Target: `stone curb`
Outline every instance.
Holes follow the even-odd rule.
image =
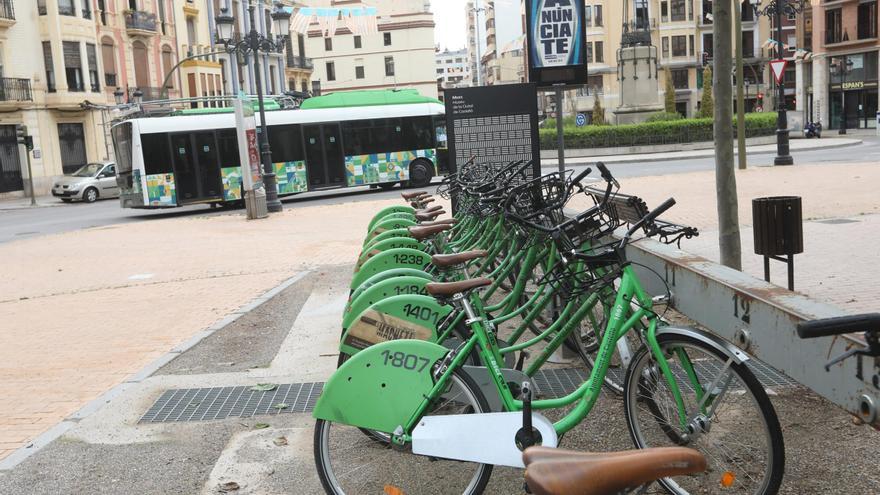
[[[185,342],[178,345],[117,385],[103,393],[60,422],[15,451],[0,462],[0,471],[11,469],[61,436],[82,420],[93,414],[120,395],[126,390],[145,380],[159,369],[206,338],[262,305],[284,290],[301,280],[312,271],[305,270],[300,272],[242,306],[230,314],[204,330],[197,333]]]

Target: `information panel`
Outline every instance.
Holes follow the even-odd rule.
[[[525,0],[527,20],[527,37],[529,81],[544,86],[559,84],[582,84],[586,82],[587,73],[585,44],[586,32],[583,1],[573,0]]]
[[[492,86],[446,89],[445,98],[450,170],[455,171],[474,155],[476,164],[496,169],[512,161],[533,161],[532,173],[534,177],[540,176],[540,145],[538,131],[537,102],[537,90],[535,84],[513,84]]]

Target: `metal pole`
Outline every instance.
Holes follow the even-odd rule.
[[[784,73],[777,86],[777,110],[778,114],[777,121],[777,155],[774,160],[774,165],[793,165],[793,160],[789,150],[789,132],[787,128],[787,118],[785,106],[784,77]],[[774,21],[776,25],[776,50],[777,60],[783,60],[783,50],[782,41],[783,37],[782,20],[782,7],[786,0],[776,0],[777,4],[774,10]]]
[[[258,34],[255,27],[254,5],[251,1],[249,5],[250,31],[249,35],[254,64],[255,84],[256,82],[261,131],[260,136],[260,145],[263,170],[263,180],[266,190],[267,208],[269,212],[280,212],[284,209],[278,197],[276,177],[271,159],[271,152],[268,140],[268,133],[265,115],[258,49],[259,45]]]
[[[558,169],[561,175],[563,173],[565,168],[564,157],[564,145],[563,122],[563,105],[564,93],[562,85],[555,85],[556,110],[557,118],[556,117],[557,137],[558,163]]]
[[[479,12],[483,9],[479,9],[479,0],[475,0],[475,5],[474,12],[475,36],[476,65],[477,79],[477,86],[482,86],[481,67],[480,38]]]
[[[746,133],[744,117],[744,92],[743,88],[744,82],[742,35],[742,5],[739,0],[733,0],[733,6],[735,17],[736,57],[736,67],[737,95],[736,93],[737,118],[738,168],[743,170],[747,168],[746,149]]]
[[[844,89],[846,81],[846,56],[838,59],[839,67],[839,72],[841,79],[841,104],[839,129],[838,134],[846,134],[846,124],[845,91]]]
[[[35,199],[34,184],[34,177],[32,171],[31,157],[31,153],[25,145],[25,151],[27,158],[27,163],[29,182],[30,202],[30,206],[38,206]]]

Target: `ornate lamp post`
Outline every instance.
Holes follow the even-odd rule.
[[[772,17],[776,30],[776,59],[783,59],[783,42],[782,15],[792,15],[802,12],[806,6],[806,0],[772,0],[766,5],[762,7],[761,0],[756,0],[752,7],[756,16]],[[777,94],[776,103],[778,116],[777,121],[777,155],[774,160],[774,165],[793,165],[793,159],[790,154],[789,145],[789,135],[785,105],[785,86],[783,77],[781,82],[777,86]]]
[[[854,64],[853,60],[844,55],[834,59],[831,64],[831,75],[839,75],[841,78],[841,100],[840,123],[838,133],[842,135],[847,134],[847,128],[845,100],[845,96],[846,76],[853,71]]]
[[[125,93],[118,87],[117,87],[113,94],[114,95],[114,99],[117,106],[121,105],[124,103],[124,99]]]
[[[250,21],[250,31],[240,40],[233,39],[233,27],[235,20],[232,16],[228,14],[226,8],[222,8],[220,13],[215,19],[217,27],[217,41],[224,45],[225,50],[236,59],[235,55],[241,54],[246,65],[249,55],[253,53],[255,79],[261,125],[261,130],[259,134],[264,183],[266,188],[267,209],[271,212],[280,212],[283,208],[278,196],[276,176],[272,162],[265,116],[259,57],[260,52],[264,53],[283,52],[286,38],[289,32],[291,14],[276,3],[275,8],[271,14],[275,31],[278,35],[266,37],[259,34],[256,29],[254,0],[249,0],[248,9]]]

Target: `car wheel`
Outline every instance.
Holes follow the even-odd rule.
[[[83,193],[82,200],[87,203],[91,203],[95,202],[98,198],[98,190],[92,187],[88,187]]]
[[[410,165],[409,170],[409,187],[423,187],[429,185],[433,175],[434,168],[431,162],[423,158],[415,159]]]

